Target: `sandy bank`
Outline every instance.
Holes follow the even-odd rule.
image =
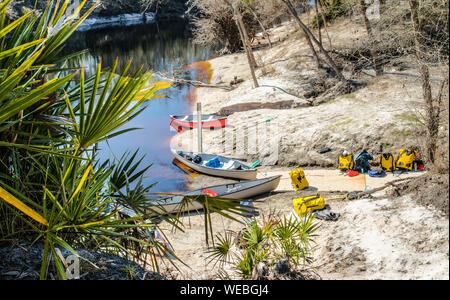
[[[377,78],[363,74],[353,78],[349,72],[344,72],[348,78],[361,82],[362,86],[353,93],[333,96],[330,89],[316,98],[311,96],[326,85],[332,85],[336,83],[334,79],[326,76],[315,68],[314,62],[306,43],[294,24],[288,23],[271,33],[282,41],[271,48],[266,48],[255,51],[259,66],[257,73],[261,87],[254,89],[246,59],[244,53],[222,56],[209,61],[213,71],[211,83],[219,85],[229,84],[235,77],[244,81],[230,91],[218,88],[198,88],[196,100],[201,101],[204,113],[217,113],[228,115],[228,132],[237,132],[244,137],[246,128],[273,118],[269,125],[276,131],[279,144],[277,159],[264,159],[263,165],[334,167],[337,155],[345,149],[355,153],[364,148],[376,156],[384,152],[391,152],[396,155],[401,147],[422,146],[425,142],[417,138],[424,130],[417,120],[417,116],[423,113],[421,87],[415,69],[399,71],[392,68],[386,71],[385,75]],[[234,145],[234,154],[224,148],[224,140],[230,138],[221,131],[204,131],[203,136],[203,151],[212,153],[245,156],[254,160],[269,157],[271,150],[264,146],[256,151],[249,151],[240,145]],[[350,44],[358,39],[364,32],[362,27],[350,22],[329,29],[333,45]],[[178,137],[186,147],[195,144],[196,132],[188,132]],[[332,151],[322,155],[316,152],[323,147],[329,147]],[[443,128],[442,132],[448,132],[448,128]],[[344,31],[338,29],[343,27],[348,29]],[[371,69],[364,72],[370,74]]]
[[[321,225],[314,243],[314,261],[312,265],[317,268],[318,272],[323,279],[449,279],[449,246],[448,242],[449,230],[448,218],[438,213],[433,208],[420,206],[408,196],[391,198],[383,191],[375,194],[376,198],[368,198],[352,201],[337,200],[328,202],[334,212],[341,213],[337,222],[318,221]],[[178,264],[181,273],[171,266],[167,267],[168,272],[177,279],[216,279],[219,270],[208,258],[209,254],[204,232],[204,215],[200,213],[182,218],[185,233],[169,231],[171,227],[162,223],[162,228],[168,230],[168,237],[180,259],[188,266]],[[292,192],[275,192],[270,195],[259,198],[254,204],[263,215],[273,211],[289,217],[292,213],[292,199],[310,194],[312,191]],[[231,230],[237,232],[246,227],[242,224],[228,220],[217,214],[211,214],[215,233]],[[335,198],[339,193],[321,193],[326,197]],[[231,276],[234,272],[229,265],[225,269]],[[242,218],[242,223],[249,220]]]
[[[377,158],[382,152],[392,152],[395,156],[400,148],[424,145],[415,135],[423,130],[416,122],[416,116],[422,112],[421,89],[415,68],[399,71],[391,67],[383,76],[376,78],[370,75],[371,70],[366,70],[355,79],[365,83],[353,93],[334,96],[325,92],[318,97],[312,97],[318,88],[336,83],[315,68],[306,43],[294,24],[288,23],[270,32],[279,42],[273,47],[255,51],[259,66],[257,74],[261,87],[253,89],[245,54],[228,55],[209,60],[213,71],[211,83],[219,85],[229,84],[235,77],[244,81],[230,91],[218,88],[199,88],[196,92],[204,113],[218,113],[228,115],[229,130],[203,131],[203,151],[235,157],[244,157],[251,161],[262,159],[264,167],[259,168],[259,177],[280,174],[284,176],[277,191],[260,197],[254,204],[263,215],[273,211],[288,216],[292,213],[292,199],[312,193],[320,193],[331,197],[340,196],[345,192],[377,188],[399,178],[391,175],[382,179],[363,176],[355,178],[342,177],[336,169],[337,155],[345,149],[355,153],[365,148]],[[390,187],[366,198],[355,201],[331,201],[332,210],[341,214],[337,222],[322,221],[314,253],[314,263],[323,279],[449,279],[448,218],[433,207],[419,204],[409,195],[392,194],[396,187]],[[170,233],[169,237],[178,256],[190,266],[181,266],[181,273],[170,268],[177,278],[200,279],[214,279],[218,270],[208,263],[208,255],[203,226],[204,217],[201,213],[183,218],[186,234]],[[346,22],[329,28],[333,45],[344,45],[354,42],[364,34],[363,28],[352,22]],[[277,156],[273,158],[273,135],[259,140],[258,147],[249,147],[250,124],[258,124],[272,118],[270,124],[277,134]],[[295,167],[304,167],[312,189],[300,192],[293,192],[287,172]],[[216,232],[227,230],[240,231],[244,226],[213,213],[212,220]],[[188,150],[196,150],[196,130],[178,135],[172,142]],[[228,180],[203,176],[192,177],[191,189],[228,182]],[[237,139],[230,132],[242,134],[247,142],[227,144],[230,139]],[[328,146],[332,151],[322,154],[317,152]],[[421,176],[420,172],[401,176]],[[448,135],[448,127],[443,127],[441,131]]]

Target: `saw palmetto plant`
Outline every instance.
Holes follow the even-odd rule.
[[[226,231],[217,235],[217,242],[214,246],[210,248],[208,259],[209,263],[219,264],[221,270],[224,270],[224,266],[229,265],[241,279],[254,279],[255,270],[260,262],[266,266],[272,268],[281,260],[285,260],[297,266],[307,263],[311,253],[312,244],[316,235],[315,233],[319,226],[314,220],[315,215],[311,213],[293,217],[285,217],[281,218],[272,213],[266,216],[261,220],[254,218],[249,221],[244,229],[239,232]]]
[[[155,240],[149,232],[157,227],[153,219],[158,217],[165,218],[175,226],[182,228],[177,215],[165,215],[163,211],[154,209],[155,214],[148,216],[147,212],[158,206],[149,196],[152,185],[144,186],[142,178],[150,166],[141,166],[142,161],[137,152],[113,161],[100,162],[96,157],[97,144],[134,129],[121,129],[131,120],[144,110],[146,102],[163,96],[164,90],[171,85],[164,82],[150,83],[151,73],[143,68],[129,75],[129,64],[119,73],[116,69],[117,63],[109,70],[104,70],[100,62],[93,77],[86,78],[83,68],[67,68],[67,61],[80,53],[61,55],[64,44],[81,23],[90,15],[95,5],[79,16],[87,0],[71,13],[66,12],[70,0],[49,0],[44,12],[29,11],[17,20],[9,20],[6,11],[12,0],[5,0],[0,2],[0,241],[22,240],[44,245],[40,278],[47,279],[50,271],[54,270],[60,279],[66,279],[64,263],[58,255],[58,248],[63,248],[78,256],[76,249],[86,249],[111,253],[132,258],[138,262],[149,263],[158,271],[157,256],[170,255],[176,258],[175,253],[166,245]],[[212,231],[209,213],[215,211],[229,217],[234,213],[240,214],[240,202],[206,197],[194,197],[185,201],[199,201],[205,209],[205,232],[211,237]],[[120,213],[124,207],[135,210],[133,217]]]

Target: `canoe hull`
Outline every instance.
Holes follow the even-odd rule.
[[[238,182],[237,183],[225,184],[205,188],[219,193],[219,197],[234,199],[247,199],[271,192],[277,188],[280,182],[281,176],[274,176],[268,178]],[[183,195],[177,195],[160,200],[160,205],[163,209],[155,207],[153,208],[154,212],[146,212],[151,216],[170,213],[171,214],[177,214],[180,210],[180,203],[183,198]],[[197,210],[201,210],[202,206],[196,202],[192,202],[188,207],[184,208],[184,212],[187,212]],[[187,196],[204,195],[203,189],[193,191],[182,194]],[[135,213],[128,209],[123,210],[123,212],[131,217],[135,216]]]
[[[195,163],[179,155],[177,151],[172,149],[172,152],[175,158],[190,168],[200,173],[218,177],[231,178],[236,179],[249,180],[256,179],[257,169],[252,168],[248,170],[230,170],[214,168],[206,167]]]
[[[177,119],[175,116],[170,116],[171,122],[171,126],[172,126],[177,129],[178,128],[193,129],[198,127],[198,122],[196,121],[185,121]],[[210,121],[202,121],[202,128],[207,129],[215,129],[222,128],[226,127],[227,123],[227,118],[223,118],[219,117],[218,118]]]
[[[276,189],[280,182],[281,176],[275,176],[264,182],[247,189],[243,190],[236,189],[236,191],[232,191],[228,193],[224,194],[219,194],[220,197],[228,198],[233,199],[247,199],[268,193]],[[179,202],[177,203],[172,203],[163,205],[164,208],[168,213],[175,214],[180,210]],[[198,202],[194,202],[189,205],[189,207],[185,208],[185,212],[193,211],[202,209],[202,206]],[[214,191],[216,187],[207,187],[205,188]],[[198,192],[199,195],[202,191],[199,190],[192,193]],[[235,184],[229,184],[229,186],[235,185],[239,185],[239,183]],[[254,181],[264,181],[264,179],[260,180],[251,180]],[[216,186],[218,187],[227,186],[227,185]],[[163,213],[162,211],[159,212]]]

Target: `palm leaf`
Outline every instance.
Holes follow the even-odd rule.
[[[9,193],[4,189],[0,186],[0,198],[24,213],[28,216],[35,220],[43,225],[47,226],[49,225],[48,221],[35,211],[18,199]]]

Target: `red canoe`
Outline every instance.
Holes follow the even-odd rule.
[[[176,116],[170,115],[171,121],[171,125],[176,128],[182,127],[183,128],[193,129],[198,127],[197,120],[197,115],[180,115]],[[227,122],[227,118],[214,115],[202,115],[202,128],[211,129],[221,128],[225,127]]]

